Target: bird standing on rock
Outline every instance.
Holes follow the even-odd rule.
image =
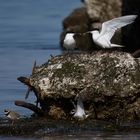
[[[79,120],[83,120],[87,118],[89,115],[90,114],[86,114],[85,111],[82,99],[80,98],[82,97],[78,97],[77,101],[77,105],[76,105],[72,102],[74,106],[75,109],[71,111],[71,114],[73,114],[73,117],[79,119]]]
[[[99,30],[97,30],[89,31],[85,33],[67,33],[65,36],[63,46],[65,48],[68,50],[73,50],[77,48],[76,44],[76,40],[75,38],[76,34],[79,34],[84,36],[86,34],[91,34],[92,36],[92,40],[90,41],[93,41],[97,46],[97,47],[105,49],[106,48],[108,49],[118,47],[124,47],[124,46],[116,44],[111,43],[111,39],[114,35],[116,30],[129,24],[133,23],[137,16],[138,15],[126,15],[128,16],[124,16],[112,19],[112,20],[107,21],[102,24],[102,27],[99,33]]]
[[[8,119],[12,120],[12,126],[14,122],[14,121],[20,119],[20,115],[17,113],[11,110],[7,109],[4,110],[5,115]]]
[[[109,48],[120,47],[124,47],[124,46],[116,44],[113,44],[110,42],[112,37],[114,36],[116,30],[129,24],[133,23],[137,16],[138,15],[126,15],[128,16],[124,16],[112,19],[112,20],[107,21],[102,24],[102,27],[100,32],[97,30],[87,32],[87,33],[91,33],[92,34],[92,38],[95,44],[100,47],[103,48]]]

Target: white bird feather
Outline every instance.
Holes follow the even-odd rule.
[[[85,119],[90,115],[86,115],[84,108],[83,102],[81,98],[79,96],[77,100],[77,105],[74,105],[75,108],[73,117],[74,117],[81,120]]]
[[[74,33],[67,33],[64,39],[63,43],[63,47],[68,50],[74,50],[76,47],[76,43],[74,37],[73,39]]]
[[[114,44],[113,45],[110,41],[113,36],[114,35],[116,30],[129,24],[133,23],[137,16],[138,15],[127,15],[129,16],[124,16],[112,19],[112,20],[107,21],[102,24],[102,27],[100,32],[97,30],[89,32],[92,33],[92,36],[94,43],[98,45],[99,47],[104,48],[122,47],[125,47],[120,45]]]

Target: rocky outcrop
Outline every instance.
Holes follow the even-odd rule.
[[[134,57],[128,53],[119,51],[108,50],[96,51],[95,50],[90,53],[85,53],[87,52],[60,55],[60,56],[53,57],[46,63],[40,66],[34,65],[33,72],[30,77],[20,77],[17,79],[28,86],[28,96],[29,91],[33,91],[37,99],[37,106],[25,102],[19,101],[15,101],[16,105],[22,106],[30,109],[36,113],[40,116],[50,117],[54,119],[67,119],[71,120],[75,117],[79,119],[97,119],[108,120],[118,122],[132,121],[140,119],[140,59]],[[100,28],[101,22],[116,17],[118,17],[121,13],[120,9],[121,5],[121,0],[111,1],[113,0],[85,0],[86,7],[84,7],[77,9],[69,15],[69,17],[65,18],[63,22],[64,31],[61,36],[61,44],[63,44],[63,40],[67,32],[82,32],[82,33],[94,28]],[[78,46],[82,48],[87,47],[89,51],[92,45],[93,47],[93,41],[91,44],[91,36],[82,36],[79,33],[76,37],[77,41],[76,42]],[[132,28],[136,27],[134,31],[138,29],[139,18],[137,18]],[[116,43],[120,40],[121,36],[119,33]],[[130,47],[135,47],[132,43]],[[38,107],[38,103],[40,104],[40,108]],[[140,51],[138,51],[137,55]]]
[[[87,30],[88,27],[90,23],[89,21],[89,17],[88,15],[85,7],[81,7],[81,8],[74,9],[72,12],[72,13],[69,14],[68,17],[67,17],[64,19],[62,25],[63,23],[63,28],[74,32],[75,31],[74,28],[77,29],[77,32],[82,32],[82,28],[80,29],[80,26],[85,27],[85,29],[84,31],[83,29],[83,33],[86,29]],[[77,27],[78,25],[79,27]]]
[[[110,0],[85,0],[86,8],[87,8],[87,12],[89,16],[92,20],[92,21],[96,21],[96,20],[100,22],[104,22],[105,21],[113,18],[118,17],[121,15],[121,4],[122,4],[121,0],[114,0],[116,1]]]
[[[45,113],[46,116],[50,116],[54,119],[59,113],[59,119],[64,119],[73,118],[71,112],[74,108],[73,101],[76,104],[75,98],[80,97],[83,103],[86,112],[90,113],[89,119],[99,119],[123,122],[124,121],[130,121],[134,120],[139,119],[140,113],[140,59],[134,59],[130,54],[122,52],[114,51],[99,51],[91,54],[84,53],[80,54],[69,54],[57,56],[52,58],[46,63],[40,66],[35,66],[34,69],[33,74],[24,81],[21,81],[29,86],[35,93],[37,100],[40,104],[41,108]]]

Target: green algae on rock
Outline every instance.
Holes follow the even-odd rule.
[[[131,121],[139,118],[140,114],[140,74],[140,60],[133,58],[130,54],[123,52],[107,50],[108,51],[98,51],[91,54],[86,53],[68,54],[53,57],[46,63],[40,66],[35,66],[33,74],[29,78],[29,83],[36,95],[42,109],[45,113],[46,111],[48,116],[51,109],[51,114],[53,117],[51,108],[53,105],[53,109],[55,113],[54,105],[57,111],[59,107],[59,111],[58,113],[62,114],[62,118],[71,118],[72,116],[70,113],[72,109],[74,109],[72,102],[78,95],[82,98],[86,111],[90,112],[90,118],[94,119],[96,118],[106,120],[106,119],[110,120],[125,121]],[[61,118],[61,116],[58,117]]]

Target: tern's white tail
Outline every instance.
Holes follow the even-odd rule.
[[[111,44],[111,48],[117,47],[121,47],[119,48],[124,47],[126,46],[115,44]]]

